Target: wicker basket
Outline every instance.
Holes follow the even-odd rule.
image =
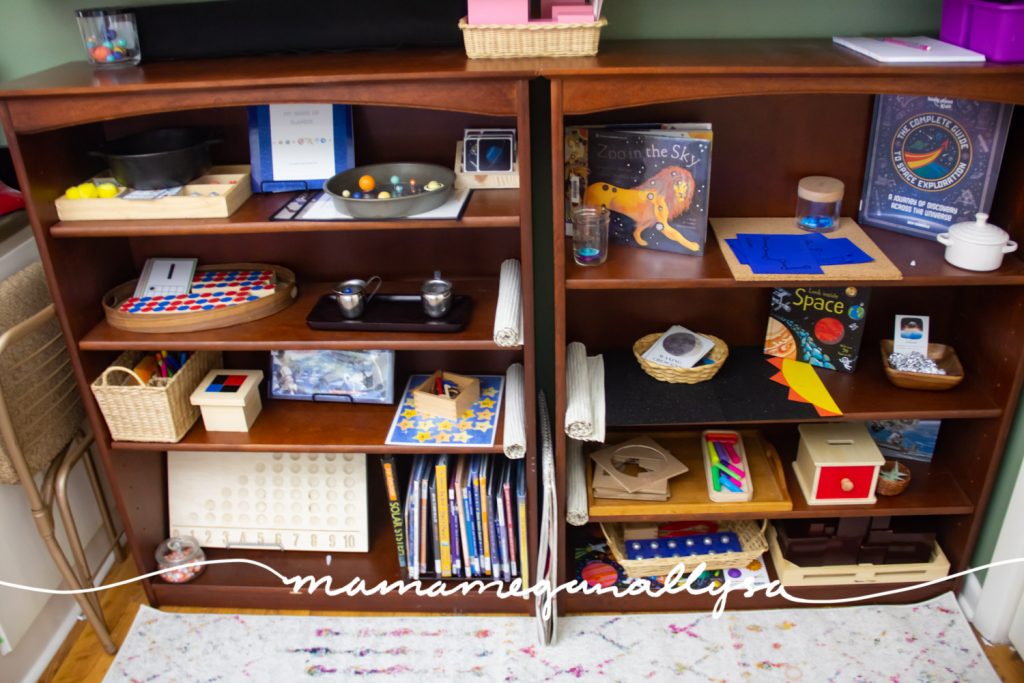
[[[118,441],[175,443],[180,440],[199,417],[199,408],[190,404],[190,396],[210,369],[222,364],[220,352],[200,351],[193,352],[182,368],[170,378],[152,378],[148,386],[131,370],[146,353],[139,351],[130,351],[121,354],[91,386],[94,395],[114,440]]]
[[[709,364],[699,365],[692,368],[678,368],[655,363],[643,358],[643,354],[661,337],[663,333],[654,333],[643,337],[634,343],[633,352],[642,369],[649,375],[660,381],[674,383],[694,384],[711,379],[723,365],[729,354],[729,349],[724,341],[714,336],[706,334],[701,335],[714,342],[714,346],[707,356],[714,362]]]
[[[573,23],[536,23],[503,25],[495,24],[469,24],[464,17],[458,24],[462,31],[467,55],[470,59],[484,58],[590,56],[597,55],[601,28],[608,23],[603,17],[599,21],[579,24]]]
[[[769,547],[765,536],[766,520],[759,526],[757,522],[750,520],[732,520],[719,523],[719,531],[731,531],[737,534],[743,551],[738,552],[636,560],[627,559],[621,524],[602,524],[601,528],[608,542],[610,553],[630,578],[640,578],[654,576],[665,576],[681,562],[685,562],[688,568],[704,562],[708,570],[744,567],[767,551]]]
[[[911,478],[911,470],[904,464],[894,460],[886,460],[877,479],[876,491],[879,495],[888,496],[892,496],[899,495],[908,488]],[[902,481],[894,481],[886,479],[881,476],[881,472],[889,470],[895,465],[905,477]]]

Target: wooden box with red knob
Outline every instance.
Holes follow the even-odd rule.
[[[863,423],[824,423],[820,424],[803,424],[798,427],[801,437],[797,458],[793,465],[798,482],[809,505],[861,504],[876,503],[875,490],[879,469],[884,464],[884,459]]]

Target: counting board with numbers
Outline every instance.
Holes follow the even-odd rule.
[[[168,452],[168,487],[170,536],[192,535],[205,547],[258,547],[335,552],[368,552],[366,454],[307,453],[177,452]]]

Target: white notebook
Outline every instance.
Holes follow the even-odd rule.
[[[870,38],[870,37],[836,37],[832,38],[835,44],[842,46],[881,62],[895,63],[985,62],[985,55],[937,39],[923,36]]]

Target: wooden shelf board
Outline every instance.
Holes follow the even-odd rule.
[[[716,503],[708,497],[699,432],[652,434],[652,438],[674,455],[689,468],[688,472],[673,478],[670,482],[671,499],[663,502],[598,499],[593,498],[591,481],[593,466],[588,457],[587,466],[587,484],[590,522],[626,521],[665,521],[677,519],[739,518],[757,518],[781,516],[793,508],[793,504],[787,491],[781,464],[772,446],[755,432],[748,430],[742,432],[754,488],[754,496],[750,502]],[[606,440],[612,443],[628,440],[628,436],[616,435]]]
[[[519,190],[474,190],[460,220],[422,220],[412,219],[369,221],[275,221],[270,218],[298,193],[254,194],[231,217],[201,219],[73,221],[58,222],[49,229],[53,237],[104,237],[190,235],[212,235],[370,230],[402,230],[456,228],[515,228],[519,226]]]
[[[295,593],[272,573],[250,564],[210,565],[197,579],[185,584],[169,584],[157,579],[151,583],[161,605],[247,607],[257,603],[262,608],[296,609],[432,612],[457,611],[528,613],[532,605],[528,600],[499,600],[492,590],[481,595],[453,596],[446,598],[418,597],[411,593],[402,596],[394,591],[385,596],[327,596],[322,589],[310,596],[307,587],[302,593]],[[326,564],[326,553],[253,549],[204,548],[208,559],[248,559],[266,564],[287,577],[300,576],[331,577],[333,589],[340,589],[357,577],[363,579],[368,587],[398,580],[401,575],[390,520],[380,486],[371,482],[369,503],[370,548],[367,553],[333,552],[331,565]],[[368,477],[381,477],[378,471],[368,471]]]
[[[248,432],[207,432],[201,417],[188,433],[177,444],[159,443],[113,442],[112,448],[120,450],[240,451],[261,452],[337,452],[402,453],[502,452],[504,410],[499,418],[494,446],[468,449],[439,446],[389,446],[384,443],[398,405],[330,403],[264,399],[262,411]],[[395,386],[397,391],[406,386],[403,382]]]
[[[208,349],[233,350],[308,349],[382,349],[409,350],[503,350],[493,342],[493,327],[498,291],[498,280],[455,278],[455,293],[470,295],[473,300],[473,311],[468,325],[463,331],[455,333],[418,332],[414,333],[326,331],[311,330],[306,324],[306,317],[321,295],[330,291],[335,283],[300,283],[298,297],[292,305],[274,315],[242,325],[196,332],[168,333],[136,333],[113,328],[103,319],[78,343],[81,350],[185,350]],[[392,281],[384,283],[381,292],[418,293],[421,282],[417,281]]]
[[[615,387],[606,391],[607,423],[609,428],[638,427],[670,428],[691,424],[734,424],[799,423],[819,420],[812,411],[802,410],[785,400],[785,387],[758,377],[746,382],[745,371],[774,374],[774,369],[766,361],[762,369],[757,358],[765,358],[758,347],[735,347],[723,367],[712,380],[694,385],[669,384],[657,381],[644,373],[629,350],[616,350],[604,353],[606,387]],[[842,421],[885,419],[966,419],[999,417],[1003,410],[990,393],[983,378],[969,374],[956,389],[942,392],[904,390],[894,387],[884,375],[879,353],[863,353],[855,373],[819,370],[818,374],[843,413]],[[766,400],[765,392],[780,392],[782,397],[777,401]],[[722,405],[731,412],[723,417]],[[865,342],[863,348],[871,350],[871,342]]]
[[[974,504],[961,488],[952,474],[938,465],[902,461],[911,469],[912,475],[911,483],[905,492],[896,496],[877,496],[877,503],[868,505],[812,505],[808,504],[794,473],[791,463],[786,463],[784,467],[787,487],[793,500],[793,511],[779,518],[859,517],[878,516],[918,516],[971,514],[974,510]]]
[[[801,285],[829,285],[828,281],[735,281],[709,226],[705,254],[699,257],[636,248],[616,244],[611,246],[607,261],[599,266],[578,267],[573,261],[571,239],[567,239],[565,247],[566,289],[673,289],[739,287],[757,288]],[[865,232],[904,275],[902,280],[858,280],[857,285],[886,287],[917,286],[1024,285],[1024,260],[1014,254],[1006,256],[1000,269],[986,273],[961,270],[944,261],[944,247],[936,243],[886,230],[864,227]]]

